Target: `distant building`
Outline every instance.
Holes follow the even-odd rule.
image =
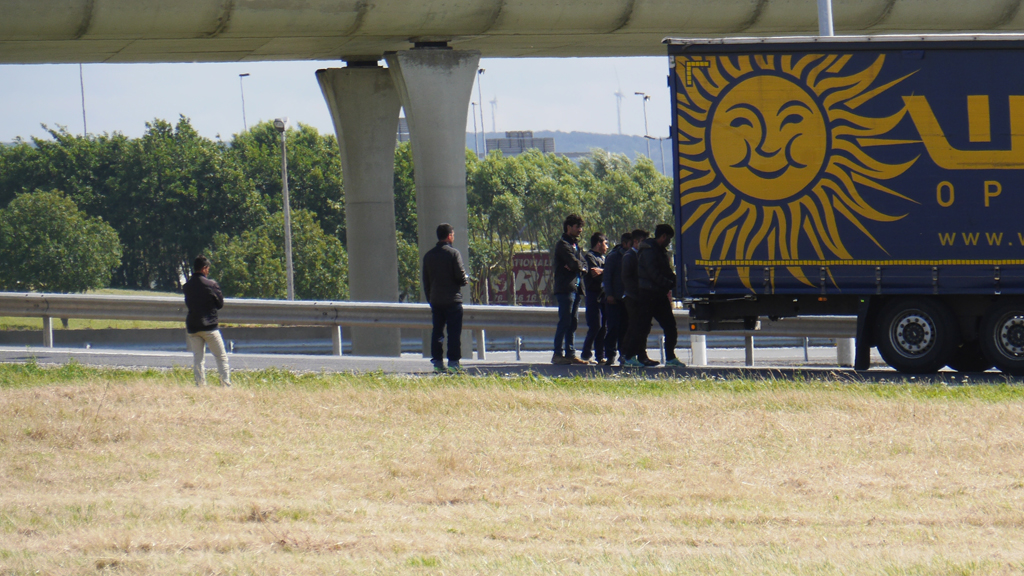
[[[555,149],[554,138],[533,138],[533,131],[507,131],[505,138],[486,139],[486,152],[489,153],[494,150],[501,151],[504,156],[515,156],[531,149],[536,149],[543,153],[555,153]]]
[[[593,156],[591,152],[567,152],[565,153],[555,153],[559,156],[565,157],[577,163],[586,158],[590,158]]]

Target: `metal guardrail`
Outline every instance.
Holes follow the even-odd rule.
[[[228,298],[219,314],[220,322],[230,324],[255,324],[331,326],[360,326],[429,329],[432,325],[429,305],[399,303],[312,301],[289,301]],[[52,318],[107,319],[184,322],[187,311],[182,297],[88,295],[35,293],[0,293],[0,316],[39,317],[44,318],[44,346],[52,346]],[[552,307],[532,307],[465,305],[463,328],[473,331],[497,330],[516,333],[551,333],[557,322],[557,309]],[[807,316],[773,321],[762,319],[760,330],[744,331],[716,331],[715,334],[745,336],[750,347],[752,336],[780,336],[834,338],[854,338],[857,319],[850,317]],[[679,309],[674,312],[681,336],[689,334],[689,316],[686,310]],[[340,332],[336,337],[336,353],[340,353]],[[584,310],[580,310],[580,325],[585,326]]]

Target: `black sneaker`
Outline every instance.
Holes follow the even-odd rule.
[[[552,355],[551,364],[556,365],[568,365],[572,363],[571,359],[556,353]]]
[[[649,358],[645,358],[647,359],[641,359],[642,363],[649,367],[654,366],[656,366],[660,364],[660,362]]]

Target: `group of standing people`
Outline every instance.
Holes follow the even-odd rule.
[[[607,237],[599,232],[590,237],[590,250],[584,253],[578,242],[585,223],[578,214],[569,214],[563,223],[563,233],[552,249],[553,292],[558,308],[558,320],[551,363],[561,365],[615,365],[617,355],[620,365],[635,367],[653,366],[661,363],[648,357],[646,347],[653,320],[657,321],[664,332],[666,367],[684,367],[674,354],[678,333],[672,310],[672,291],[677,281],[667,248],[674,238],[674,229],[668,224],[657,224],[653,236],[642,228],[623,234],[618,245],[609,254]],[[580,356],[576,356],[575,343],[579,307],[585,296],[587,330]]]
[[[555,331],[553,364],[568,365],[614,364],[618,354],[620,365],[638,367],[659,365],[647,356],[646,345],[653,319],[659,323],[665,335],[666,366],[685,366],[674,355],[678,331],[672,312],[672,291],[676,281],[667,249],[674,236],[673,227],[659,223],[650,239],[647,231],[640,229],[622,235],[619,243],[609,254],[607,238],[601,232],[590,236],[590,250],[584,253],[578,244],[585,223],[579,215],[569,214],[563,223],[563,233],[552,249],[553,294],[558,307],[558,323]],[[422,284],[432,312],[431,358],[435,372],[461,372],[462,288],[470,282],[460,254],[453,246],[455,231],[449,223],[437,226],[437,245],[423,257]],[[219,284],[208,277],[211,262],[202,255],[195,259],[193,274],[183,287],[188,312],[186,323],[188,345],[194,356],[194,374],[197,385],[205,385],[205,348],[209,346],[216,360],[222,386],[230,386],[230,369],[218,322],[218,310],[223,307],[224,299]],[[579,307],[585,296],[587,329],[581,356],[576,356],[575,343]],[[445,331],[448,337],[447,368],[444,363]]]

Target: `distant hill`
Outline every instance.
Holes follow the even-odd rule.
[[[647,140],[641,136],[590,133],[584,132],[534,131],[534,138],[555,138],[555,151],[560,153],[581,152],[588,152],[593,148],[599,148],[612,153],[626,154],[633,162],[638,156],[647,155]],[[656,167],[661,168],[661,158],[658,148],[659,142],[655,140],[650,140],[650,153]],[[665,155],[665,163],[667,171],[671,170],[670,142],[666,141],[662,144]],[[474,137],[472,133],[467,133],[467,148],[474,149]],[[505,132],[498,133],[488,132],[485,138],[505,138]]]

